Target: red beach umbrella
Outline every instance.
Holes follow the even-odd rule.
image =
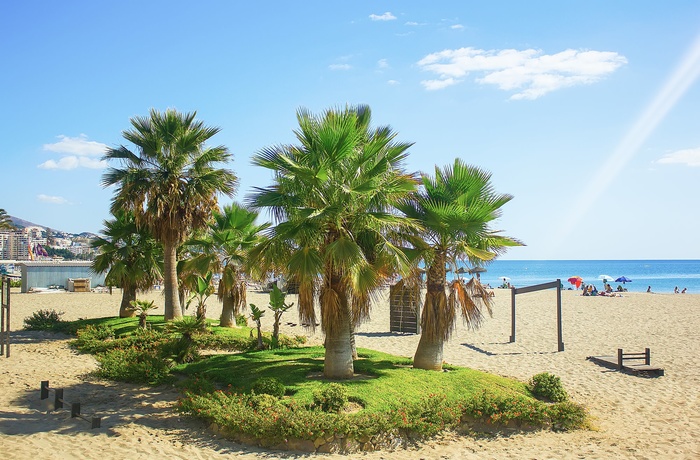
[[[577,289],[578,289],[583,281],[583,279],[579,276],[573,276],[569,278],[568,277],[568,282],[569,282],[573,285],[575,285]]]

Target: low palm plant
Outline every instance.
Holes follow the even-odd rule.
[[[206,329],[206,321],[202,318],[187,316],[168,324],[167,331],[175,334],[180,337],[172,344],[171,356],[174,361],[178,363],[185,363],[194,361],[198,357],[194,336],[201,333]]]
[[[134,300],[130,302],[131,306],[130,309],[139,315],[139,328],[146,329],[148,312],[149,311],[157,308],[154,301],[149,302],[144,300]]]
[[[274,321],[272,339],[272,348],[277,348],[279,337],[279,327],[281,318],[284,312],[285,312],[295,305],[294,303],[288,304],[285,303],[285,293],[280,290],[275,284],[270,294],[270,300],[269,305],[274,314]]]
[[[257,347],[260,351],[264,348],[261,331],[261,319],[264,315],[264,310],[259,309],[256,305],[251,303],[250,306],[251,312],[250,316],[256,324],[257,330]]]

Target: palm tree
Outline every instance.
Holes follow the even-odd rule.
[[[190,261],[190,265],[195,265],[199,273],[210,271],[221,274],[217,294],[219,300],[223,302],[220,320],[220,327],[236,327],[235,317],[246,307],[246,283],[242,276],[249,273],[250,251],[264,239],[262,232],[269,227],[270,223],[256,224],[258,213],[235,203],[223,207],[223,209],[214,213],[214,219],[210,225],[208,234],[203,238],[193,240],[190,244],[198,246],[202,249],[201,255],[197,256]]]
[[[406,216],[419,222],[424,229],[410,240],[418,255],[416,260],[422,260],[427,268],[427,290],[421,318],[421,337],[414,358],[414,368],[437,370],[442,369],[443,346],[453,332],[458,309],[469,327],[477,328],[483,318],[484,307],[491,314],[491,300],[477,279],[472,278],[468,283],[458,279],[449,284],[447,294],[446,264],[456,265],[457,260],[466,260],[478,265],[493,259],[508,247],[523,245],[518,240],[500,235],[488,226],[501,215],[501,208],[513,198],[509,195],[496,193],[490,183],[490,173],[468,165],[456,158],[454,165],[441,169],[435,167],[435,178],[423,173],[421,189],[409,199],[402,202],[398,207]]]
[[[10,217],[6,212],[4,209],[0,208],[0,230],[12,230],[16,229]]]
[[[164,254],[164,274],[165,318],[169,320],[182,316],[178,294],[177,263],[177,248],[195,230],[205,227],[217,205],[217,197],[219,193],[232,196],[238,179],[230,170],[215,167],[218,163],[228,162],[232,157],[225,146],[208,147],[204,144],[220,131],[220,128],[206,126],[200,121],[195,120],[196,112],[184,114],[169,108],[164,114],[152,109],[149,117],[136,117],[131,119],[132,128],[122,133],[124,138],[136,146],[136,154],[123,146],[108,149],[103,159],[119,161],[120,167],[110,167],[101,179],[104,186],[117,185],[112,202],[112,210],[125,209],[134,212],[138,227],[146,227],[163,246]]]
[[[110,284],[114,284],[122,288],[122,299],[119,312],[120,317],[133,317],[135,313],[130,302],[136,300],[137,290],[143,290],[151,288],[156,281],[162,277],[162,248],[152,236],[144,229],[139,229],[136,225],[133,213],[126,211],[117,211],[114,215],[114,219],[104,222],[104,237],[96,237],[90,245],[99,253],[95,258],[92,264],[93,270],[97,273],[107,273],[106,282]]]
[[[371,297],[389,276],[398,271],[406,271],[409,262],[405,255],[390,239],[391,231],[407,226],[410,222],[392,213],[392,205],[416,189],[416,179],[404,171],[402,165],[411,144],[394,141],[396,134],[388,127],[370,128],[371,112],[367,105],[327,111],[317,117],[302,109],[297,112],[299,127],[295,132],[299,145],[284,145],[269,147],[253,156],[252,163],[274,171],[274,184],[266,188],[256,188],[249,201],[256,208],[267,208],[278,223],[270,232],[270,239],[258,246],[251,256],[262,256],[256,265],[261,269],[282,268],[285,274],[299,283],[299,313],[301,323],[315,325],[314,297],[318,293],[321,316],[321,327],[325,334],[324,376],[328,378],[348,378],[353,376],[352,333],[354,326],[368,315]]]

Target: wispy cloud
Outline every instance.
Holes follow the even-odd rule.
[[[346,71],[352,69],[352,66],[348,64],[332,64],[328,66],[330,70],[339,71]]]
[[[77,137],[71,137],[62,135],[58,135],[59,141],[51,144],[44,144],[42,150],[65,155],[56,160],[51,159],[37,166],[42,169],[54,169],[69,170],[81,167],[92,169],[101,169],[106,167],[107,163],[98,159],[105,153],[107,145],[94,141],[90,141],[86,135],[82,134]]]
[[[395,80],[391,79],[393,80],[388,80],[387,83],[388,84],[392,86],[399,85],[400,83],[399,81]]]
[[[458,30],[464,29],[464,26],[461,24],[455,24],[450,27],[451,29]]]
[[[369,17],[372,21],[387,21],[396,20],[397,18],[390,12],[385,12],[385,13],[378,15],[374,14],[370,14]]]
[[[65,204],[69,204],[68,200],[62,197],[58,196],[52,196],[43,194],[39,194],[38,196],[37,194],[37,199],[42,202],[53,204],[63,205]]]
[[[669,153],[665,155],[657,161],[657,163],[664,164],[680,164],[692,167],[700,167],[700,147],[693,149],[684,149]]]
[[[390,67],[387,59],[380,59],[377,63],[377,67],[380,69],[387,69]]]
[[[404,25],[409,26],[418,26],[421,25],[417,22],[413,21],[409,21],[404,24]]]
[[[628,62],[625,57],[615,52],[607,52],[569,49],[549,56],[535,49],[521,50],[510,49],[502,50],[483,50],[470,47],[431,53],[417,63],[424,70],[436,74],[439,78],[420,82],[428,90],[442,89],[460,82],[462,78],[473,72],[479,72],[482,76],[474,79],[478,84],[492,84],[506,91],[516,91],[510,99],[536,99],[548,93],[562,88],[585,84],[595,83]]]

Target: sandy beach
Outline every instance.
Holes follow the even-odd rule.
[[[359,454],[365,459],[593,459],[700,458],[700,295],[626,293],[621,298],[583,297],[574,291],[562,291],[564,352],[557,352],[556,297],[555,290],[518,295],[517,343],[507,343],[510,335],[510,291],[496,290],[494,315],[477,331],[468,331],[461,323],[445,350],[445,361],[523,380],[545,370],[559,375],[573,399],[588,406],[598,430],[567,433],[540,432],[488,439],[476,439],[453,436],[427,442],[417,449]],[[112,295],[94,293],[23,294],[12,292],[12,342],[10,358],[0,357],[0,451],[5,459],[127,459],[297,458],[308,458],[316,455],[285,452],[272,452],[234,443],[214,435],[199,421],[173,413],[177,392],[171,387],[151,388],[99,380],[89,374],[97,367],[93,356],[78,354],[69,348],[67,336],[21,331],[23,319],[40,308],[64,311],[64,320],[117,315],[121,292]],[[375,302],[370,320],[357,329],[357,345],[405,356],[412,356],[419,337],[389,332],[388,292]],[[653,363],[665,369],[664,377],[641,378],[608,370],[586,360],[586,356],[615,354],[618,348],[641,352],[646,346],[651,349]],[[49,380],[52,387],[65,389],[65,400],[80,399],[84,413],[101,415],[103,427],[91,430],[88,422],[71,418],[68,410],[48,412],[38,395],[41,380]],[[311,342],[321,341],[320,330],[313,334],[286,322],[298,322],[294,312],[284,315],[282,333],[309,335]],[[267,306],[268,294],[250,293],[247,301]],[[211,298],[207,317],[218,318],[221,306]],[[162,306],[160,292],[146,294]],[[340,455],[323,455],[331,459],[348,458]],[[270,331],[270,314],[263,325]]]

